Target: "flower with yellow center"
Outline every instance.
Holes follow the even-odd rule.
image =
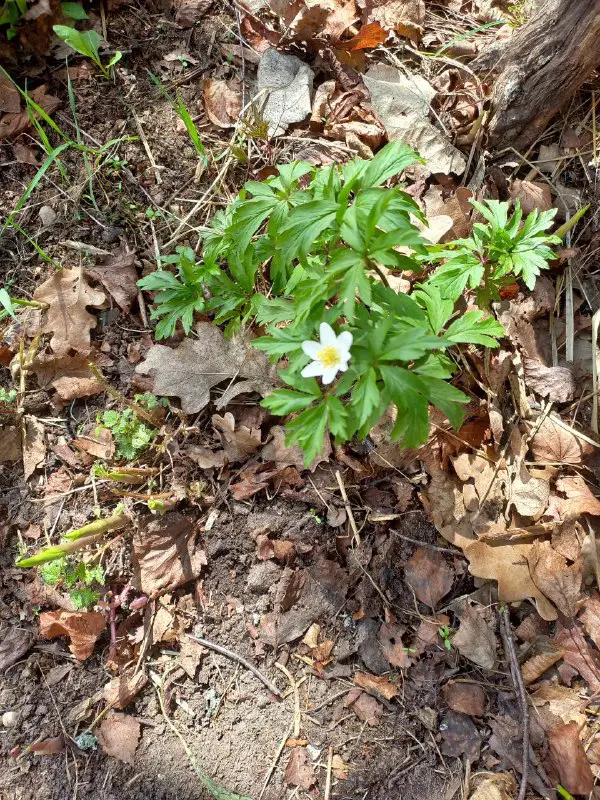
[[[302,371],[302,377],[320,377],[324,385],[330,384],[335,378],[338,372],[343,372],[347,370],[350,357],[350,349],[353,339],[351,332],[345,331],[337,335],[328,323],[323,322],[320,326],[320,341],[304,341],[302,345],[303,352],[313,360]]]

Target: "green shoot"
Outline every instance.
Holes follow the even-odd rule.
[[[157,432],[143,423],[130,407],[122,411],[112,410],[105,411],[98,417],[98,421],[112,432],[117,450],[120,457],[127,460],[135,460],[143,453],[155,438]],[[134,395],[136,403],[149,410],[156,408],[159,404],[158,399],[150,393]]]
[[[83,32],[77,30],[68,26],[62,25],[54,25],[53,29],[57,36],[76,52],[91,59],[101,71],[106,79],[110,79],[110,70],[122,57],[122,53],[117,50],[107,64],[103,64],[98,50],[103,38],[93,29]]]
[[[182,98],[177,94],[174,100],[157,77],[148,70],[149,76],[161,93],[169,102],[174,110],[183,122],[187,132],[205,167],[208,163],[204,146],[201,140],[199,132]]]
[[[63,557],[43,565],[40,570],[40,574],[46,585],[64,587],[67,591],[76,609],[81,610],[88,609],[96,603],[100,597],[100,592],[92,586],[103,586],[105,578],[103,569],[100,564],[92,565],[82,561],[76,562],[65,557]]]

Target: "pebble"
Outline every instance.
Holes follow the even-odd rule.
[[[15,727],[18,722],[19,716],[18,712],[14,711],[8,711],[4,713],[3,712],[1,720],[3,727],[8,728]]]

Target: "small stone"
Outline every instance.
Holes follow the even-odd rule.
[[[40,220],[44,226],[48,228],[54,225],[56,221],[57,217],[57,213],[48,205],[43,205],[40,209],[38,213]]]
[[[14,711],[8,711],[3,714],[1,719],[3,727],[8,728],[14,727],[18,724],[19,716],[18,712]]]
[[[281,569],[274,563],[270,561],[254,565],[249,571],[247,579],[247,588],[252,592],[256,594],[261,594],[268,591],[280,577]]]

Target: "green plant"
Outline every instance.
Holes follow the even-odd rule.
[[[83,32],[76,30],[75,28],[64,25],[54,25],[53,29],[57,36],[75,51],[91,59],[101,71],[105,78],[110,79],[110,70],[122,57],[121,51],[116,51],[110,60],[107,64],[103,64],[99,52],[99,47],[102,41],[102,37],[93,29]]]
[[[177,94],[174,99],[165,88],[161,82],[155,75],[148,71],[149,76],[152,81],[157,87],[163,96],[167,99],[174,110],[182,121],[193,144],[204,165],[207,164],[206,152],[198,130],[189,111],[181,97]]]
[[[13,389],[7,390],[0,386],[0,404],[8,406],[14,404],[16,400],[17,396],[17,391]]]
[[[156,437],[156,431],[143,423],[132,408],[127,408],[123,411],[113,410],[108,410],[99,415],[98,421],[112,432],[119,455],[128,460],[136,460]],[[134,395],[135,402],[150,411],[160,405],[157,397],[150,393]]]
[[[8,41],[16,36],[18,30],[18,26],[21,22],[27,10],[27,0],[6,0],[0,6],[0,27],[7,26],[6,33]]]
[[[77,562],[67,557],[63,557],[40,566],[40,574],[46,584],[54,586],[61,585],[65,587],[76,609],[87,609],[95,604],[101,595],[97,587],[103,586],[105,578],[103,569],[100,564],[92,565],[81,561]]]
[[[249,181],[233,204],[216,214],[204,236],[202,261],[187,247],[163,262],[176,265],[177,275],[162,269],[139,281],[141,288],[157,291],[153,316],[160,319],[156,338],[172,335],[179,319],[188,333],[196,312],[212,313],[215,324],[226,324],[226,333],[234,332],[253,318],[266,332],[252,343],[275,361],[287,360],[279,373],[287,388],[278,388],[262,402],[273,414],[291,417],[286,426],[288,444],[298,443],[308,464],[321,449],[328,430],[338,442],[365,437],[392,405],[394,422],[391,438],[410,448],[426,442],[429,432],[429,404],[437,406],[456,428],[462,423],[467,396],[450,383],[456,367],[446,351],[461,343],[495,348],[504,328],[486,311],[504,284],[520,276],[531,288],[558,238],[545,233],[552,220],[553,212],[531,213],[523,223],[519,206],[509,219],[507,203],[473,203],[487,222],[475,224],[472,237],[436,248],[425,244],[414,221],[425,221],[419,207],[400,187],[384,185],[420,158],[403,144],[390,143],[372,159],[318,169],[302,161],[278,167],[278,174],[260,183]],[[416,278],[411,295],[394,292],[387,281],[389,270],[408,270]],[[456,302],[465,290],[474,290],[480,306],[457,315]]]
[[[452,629],[448,626],[438,627],[438,632],[443,641],[446,650],[451,651],[453,646],[451,641]]]
[[[539,272],[548,267],[548,260],[555,256],[549,245],[560,244],[561,239],[547,233],[557,209],[542,212],[532,211],[523,222],[521,206],[517,200],[514,212],[509,216],[507,203],[491,200],[480,203],[471,200],[471,203],[489,224],[474,223],[472,236],[430,251],[427,261],[440,264],[430,282],[439,287],[444,296],[455,300],[467,289],[475,290],[478,304],[486,309],[492,301],[500,300],[500,290],[517,278],[521,278],[529,289],[533,289]]]

